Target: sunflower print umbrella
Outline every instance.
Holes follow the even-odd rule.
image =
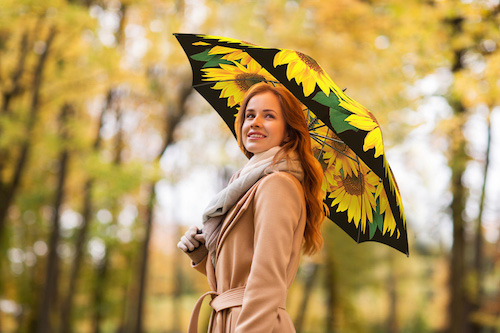
[[[193,71],[193,87],[214,107],[234,134],[234,120],[246,92],[253,84],[264,81],[274,85],[282,84],[305,106],[304,110],[311,136],[313,151],[324,169],[323,188],[325,194],[324,201],[329,208],[329,217],[357,242],[374,241],[386,244],[408,255],[408,244],[405,218],[401,197],[394,177],[385,156],[380,126],[371,112],[345,94],[332,80],[314,59],[300,52],[285,49],[267,48],[234,39],[205,35],[175,34],[188,57]]]

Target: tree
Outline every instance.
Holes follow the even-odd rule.
[[[25,168],[31,146],[32,134],[34,127],[37,121],[40,105],[39,99],[41,86],[43,81],[43,75],[50,48],[56,34],[56,28],[51,26],[45,41],[45,45],[39,57],[38,62],[34,71],[33,84],[31,88],[31,94],[30,111],[26,125],[27,139],[20,147],[19,154],[11,180],[6,184],[2,184],[1,188],[2,190],[0,204],[0,239],[2,239],[5,226],[8,209],[13,201],[22,179],[24,175]],[[16,84],[23,67],[20,61],[19,69],[13,76],[14,92],[20,89]],[[8,105],[13,92],[4,93],[4,107],[8,107]],[[22,48],[25,48],[24,38],[23,36]],[[22,54],[21,58],[25,57]]]
[[[74,304],[74,298],[77,291],[77,282],[79,273],[80,273],[84,255],[84,246],[88,238],[89,228],[91,222],[93,209],[92,204],[92,192],[95,179],[91,178],[88,178],[85,183],[83,191],[82,218],[82,226],[79,230],[75,246],[75,258],[71,270],[68,286],[64,300],[61,307],[60,329],[62,333],[67,333],[71,332],[72,315]],[[93,150],[96,154],[99,152],[102,140],[101,131],[103,127],[104,117],[112,102],[113,94],[110,90],[107,95],[106,102],[101,112],[93,146]]]
[[[131,325],[131,332],[143,332],[144,328],[143,319],[148,265],[150,241],[153,223],[154,209],[156,197],[155,186],[156,181],[152,180],[148,187],[149,198],[147,202],[145,218],[145,232],[144,239],[142,243],[141,254],[138,271],[139,272],[138,281],[137,307],[135,311],[135,315]],[[163,145],[155,160],[155,164],[158,164],[167,148],[174,142],[174,131],[183,118],[186,113],[186,101],[192,91],[191,85],[185,83],[179,87],[179,91],[174,92],[178,95],[175,102],[166,106],[165,123]]]
[[[36,332],[41,333],[50,332],[55,329],[53,319],[58,303],[59,289],[58,291],[59,281],[60,263],[59,261],[58,250],[60,235],[60,223],[61,209],[64,199],[68,165],[69,153],[68,148],[64,147],[60,154],[59,163],[59,174],[54,203],[54,210],[50,235],[48,251],[45,280],[39,307]],[[61,142],[68,140],[67,118],[73,113],[71,105],[66,104],[62,108],[60,117],[61,127]]]

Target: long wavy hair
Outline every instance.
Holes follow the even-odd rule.
[[[274,159],[274,163],[279,162],[281,156],[288,156],[289,152],[296,151],[304,173],[304,177],[301,182],[305,193],[306,209],[307,215],[304,236],[303,250],[305,254],[312,254],[320,250],[323,244],[323,240],[320,228],[325,216],[323,208],[323,192],[321,187],[323,176],[323,172],[320,164],[312,153],[311,140],[308,129],[305,115],[300,102],[284,87],[280,85],[275,86],[262,82],[253,85],[247,92],[238,112],[235,122],[235,128],[238,144],[240,148],[249,159],[254,155],[244,147],[242,135],[242,128],[248,103],[253,96],[267,92],[271,92],[278,98],[286,125],[286,131],[288,138],[281,144],[281,148]]]

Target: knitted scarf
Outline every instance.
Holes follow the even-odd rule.
[[[203,233],[206,241],[205,245],[211,256],[212,262],[215,268],[216,257],[215,257],[217,241],[221,231],[222,223],[226,214],[253,185],[261,178],[271,173],[282,171],[291,173],[299,180],[303,180],[303,171],[297,155],[295,152],[289,154],[288,158],[283,158],[273,166],[272,163],[275,156],[282,147],[276,146],[264,152],[256,154],[250,159],[244,167],[233,176],[228,186],[215,195],[206,209],[203,214]]]

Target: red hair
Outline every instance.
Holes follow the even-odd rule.
[[[270,92],[276,95],[280,104],[286,125],[287,140],[281,144],[281,149],[275,157],[274,163],[278,162],[280,156],[288,156],[289,152],[296,151],[304,173],[304,178],[301,182],[304,189],[307,215],[303,247],[304,253],[308,254],[312,254],[320,250],[323,244],[323,240],[320,228],[325,216],[323,208],[323,192],[321,188],[323,176],[323,171],[321,165],[313,155],[310,136],[305,115],[301,103],[284,87],[280,85],[274,86],[262,82],[253,85],[247,92],[242,102],[235,121],[235,130],[239,147],[248,158],[252,157],[254,153],[248,152],[244,146],[241,133],[247,105],[251,98],[259,94]]]

